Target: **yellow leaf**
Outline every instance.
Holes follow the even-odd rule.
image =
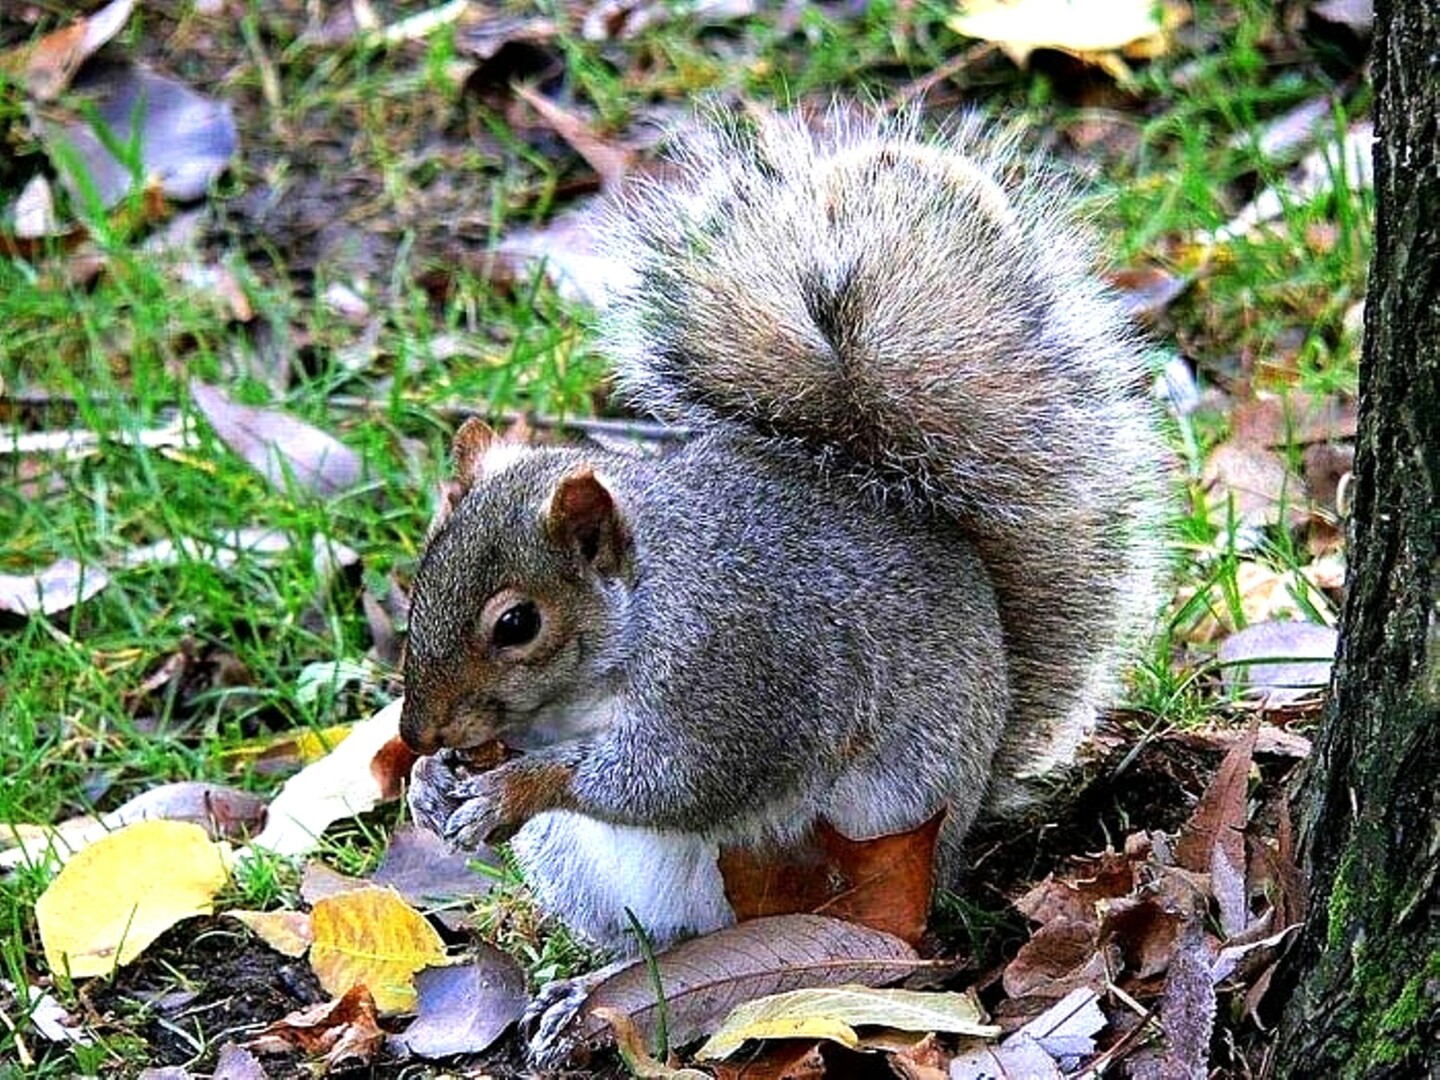
[[[424,968],[448,963],[443,941],[425,918],[389,888],[369,887],[326,897],[316,902],[310,918],[314,938],[310,954],[311,966],[326,992],[339,996],[358,983],[368,987],[382,1015],[410,1011],[415,1004],[414,974]]]
[[[250,766],[263,773],[310,764],[321,759],[338,747],[350,733],[354,725],[347,722],[318,729],[294,729],[248,740],[222,752],[221,757],[230,771],[239,772]]]
[[[1052,48],[1096,61],[1096,55],[1137,47],[1146,55],[1156,55],[1154,39],[1185,20],[1188,14],[1182,4],[1172,2],[1161,4],[1153,0],[967,0],[962,11],[950,17],[948,25],[963,36],[997,43],[1020,64],[1035,48]]]
[[[241,922],[273,949],[288,957],[300,957],[309,948],[313,940],[311,917],[308,913],[295,911],[268,911],[232,910],[224,913]]]
[[[940,1031],[982,1037],[995,1037],[1000,1029],[983,1023],[977,1002],[963,994],[847,986],[791,991],[759,998],[736,1007],[710,1039],[696,1052],[696,1060],[713,1060],[727,1057],[749,1039],[820,1038],[832,1040],[852,1048],[858,1045],[855,1027],[872,1026],[922,1032]]]
[[[228,879],[229,844],[213,843],[199,825],[184,822],[149,819],[118,830],[75,854],[35,904],[36,917],[47,962],[53,971],[81,978],[105,973],[129,962],[166,930],[185,918],[212,913],[214,896]]]

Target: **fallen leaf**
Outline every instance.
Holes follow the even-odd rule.
[[[229,772],[253,771],[260,776],[293,771],[296,767],[311,764],[324,758],[339,746],[350,734],[355,725],[348,723],[316,729],[293,729],[251,739],[222,751],[220,755]]]
[[[720,867],[727,899],[739,922],[771,915],[805,912],[827,915],[889,933],[915,945],[923,935],[932,899],[934,852],[945,816],[943,810],[912,830],[867,840],[851,840],[823,821],[808,838],[783,850],[758,855],[746,847],[721,850]]]
[[[564,109],[524,84],[517,84],[514,89],[517,96],[529,104],[562,139],[584,158],[600,177],[604,189],[616,190],[632,169],[636,156],[634,151],[622,145],[618,145],[601,137],[585,119]]]
[[[1082,987],[1073,991],[1039,1016],[1030,1021],[1009,1038],[1023,1036],[1033,1040],[1054,1059],[1087,1057],[1096,1051],[1095,1037],[1106,1027],[1108,1022],[1098,1003],[1098,996],[1094,988]]]
[[[46,616],[60,614],[93,597],[108,585],[109,577],[103,568],[84,565],[75,559],[58,559],[47,568],[31,575],[0,574],[0,611],[24,617],[40,614]]]
[[[66,89],[80,65],[123,28],[133,11],[134,0],[114,0],[99,10],[41,38],[0,55],[0,69],[17,74],[26,94],[39,102],[51,101]]]
[[[226,169],[238,146],[238,135],[230,104],[208,98],[181,83],[127,63],[88,69],[78,88],[95,102],[96,120],[109,134],[103,140],[89,123],[40,123],[40,137],[65,187],[82,205],[92,199],[104,210],[114,206],[132,192],[138,180],[135,168],[115,158],[111,146],[136,146],[141,189],[171,200],[190,201],[204,197],[211,183]]]
[[[1228,752],[1210,785],[1202,795],[1190,817],[1183,827],[1174,849],[1175,862],[1180,866],[1195,873],[1209,873],[1213,847],[1224,843],[1236,863],[1243,865],[1243,830],[1247,820],[1247,790],[1258,723],[1253,721],[1245,734]]]
[[[1207,247],[1229,243],[1248,234],[1263,224],[1282,218],[1289,209],[1307,204],[1339,186],[1348,192],[1357,193],[1373,188],[1373,122],[1365,121],[1353,125],[1344,136],[1307,155],[1280,186],[1266,188],[1228,223],[1217,230],[1197,234],[1197,243]]]
[[[1292,390],[1282,395],[1268,394],[1254,397],[1236,405],[1229,417],[1232,439],[1238,443],[1276,448],[1335,442],[1355,439],[1358,427],[1357,402],[1332,396],[1319,397]]]
[[[364,888],[371,887],[377,883],[345,874],[316,859],[311,859],[305,864],[299,889],[301,899],[313,907],[319,900]]]
[[[1002,977],[1002,984],[1009,998],[1063,998],[1078,987],[1102,988],[1109,977],[1103,957],[1097,952],[1096,927],[1094,922],[1057,918],[1037,929],[1006,967]]]
[[[388,888],[371,887],[324,898],[315,904],[310,918],[314,940],[310,950],[310,965],[327,993],[340,994],[359,984],[368,987],[381,1015],[411,1011],[416,1001],[414,975],[424,968],[448,963],[444,943],[427,920]]]
[[[52,1043],[90,1045],[94,1041],[76,1016],[64,1008],[52,994],[34,985],[17,985],[0,978],[0,990],[13,996],[17,1001],[30,1026],[43,1038]]]
[[[767,1043],[758,1048],[756,1053],[740,1063],[718,1062],[710,1066],[718,1080],[820,1080],[836,1074],[831,1071],[822,1051],[822,1044],[791,1041]]]
[[[1118,295],[1127,313],[1133,318],[1152,323],[1191,285],[1191,278],[1175,274],[1153,264],[1116,270],[1107,275],[1107,279]]]
[[[611,1026],[617,1050],[629,1075],[640,1080],[709,1080],[709,1074],[699,1070],[683,1068],[673,1068],[655,1059],[649,1050],[634,1023],[628,1016],[615,1009],[601,1009],[596,1011],[595,1016]]]
[[[385,1034],[379,1025],[376,1005],[368,989],[358,984],[337,999],[295,1012],[271,1025],[248,1043],[246,1047],[261,1053],[284,1053],[296,1048],[309,1055],[322,1055],[328,1068],[333,1069],[341,1065],[364,1065],[370,1063],[383,1047]]]
[[[962,10],[946,20],[950,28],[963,36],[996,43],[1018,65],[1024,65],[1035,48],[1046,48],[1061,51],[1120,73],[1104,56],[1123,50],[1136,50],[1145,56],[1163,55],[1168,32],[1188,19],[1188,10],[1180,3],[1149,0],[967,0]]]
[[[581,34],[588,41],[630,40],[642,32],[683,16],[692,28],[741,19],[754,14],[758,9],[757,0],[691,0],[681,6],[660,0],[601,0],[590,6],[581,25]]]
[[[1326,22],[1342,25],[1359,35],[1368,36],[1372,31],[1374,16],[1374,0],[1320,0],[1310,8],[1311,13]]]
[[[1280,455],[1264,447],[1232,441],[1215,446],[1205,464],[1202,479],[1212,520],[1222,523],[1228,521],[1232,513],[1239,523],[1256,528],[1285,524],[1298,527],[1308,520],[1306,505],[1308,494],[1302,478],[1292,471]]]
[[[1296,621],[1268,621],[1252,625],[1229,636],[1221,644],[1217,653],[1223,683],[1228,691],[1242,691],[1259,698],[1266,707],[1279,707],[1312,697],[1329,685],[1331,669],[1339,635],[1334,628]]]
[[[1165,1034],[1166,1047],[1161,1059],[1164,1077],[1205,1079],[1208,1075],[1210,1043],[1216,1012],[1216,994],[1210,974],[1210,959],[1199,919],[1188,922],[1171,961],[1159,1009],[1160,1025]]]
[[[477,871],[472,865],[477,861],[499,867],[502,863],[499,855],[487,848],[470,851],[455,851],[433,833],[410,824],[403,824],[393,832],[380,866],[373,876],[374,884],[393,887],[406,901],[423,910],[462,898],[471,899],[485,895],[493,887],[495,879]]]
[[[228,917],[235,919],[243,924],[274,950],[288,957],[301,957],[314,941],[310,913],[295,911],[253,911],[233,908],[223,913]]]
[[[306,854],[314,848],[323,832],[333,822],[371,810],[385,798],[397,796],[402,776],[408,775],[403,744],[399,741],[398,728],[402,699],[398,699],[357,725],[335,750],[289,779],[270,805],[265,829],[253,839],[251,846],[289,857]],[[239,856],[247,859],[247,849],[241,849]]]
[[[1168,909],[1156,895],[1145,894],[1106,901],[1096,937],[1100,948],[1118,952],[1125,976],[1129,979],[1145,979],[1165,971],[1174,948],[1183,918],[1180,913]]]
[[[784,915],[750,921],[681,943],[656,958],[667,1004],[671,1045],[678,1047],[710,1033],[734,1006],[760,996],[810,986],[830,986],[851,983],[878,985],[896,981],[923,965],[912,948],[894,936],[818,915]],[[595,1047],[608,1040],[608,1026],[593,1016],[594,1008],[612,1008],[631,1017],[649,1042],[654,1038],[657,1004],[646,964],[634,964],[603,982],[590,994],[576,1028],[575,1036]]]
[[[69,861],[36,902],[35,912],[47,963],[53,972],[77,978],[109,973],[134,959],[142,950],[178,921],[213,911],[213,897],[228,882],[229,845],[213,843],[199,825],[152,819],[129,825],[91,844]]]
[[[226,1042],[220,1047],[211,1080],[267,1080],[267,1074],[253,1054],[248,1050],[233,1042]]]
[[[333,437],[283,412],[237,404],[219,389],[193,380],[190,385],[192,397],[219,437],[233,451],[243,458],[277,490],[287,491],[292,477],[295,484],[319,496],[334,496],[358,485],[364,467],[358,454]]]
[[[0,843],[12,837],[19,840],[18,846],[0,853],[0,869],[50,862],[63,863],[87,846],[129,824],[152,819],[187,821],[202,826],[212,839],[238,839],[257,830],[265,819],[265,804],[262,798],[249,792],[205,782],[184,781],[165,784],[143,792],[99,818],[88,816],[71,819],[54,826],[37,826],[7,834],[0,831]]]
[[[949,1067],[949,1080],[1064,1080],[1064,1076],[1055,1061],[1032,1036],[1017,1032],[998,1047],[971,1046],[952,1060]]]
[[[483,942],[459,964],[425,969],[415,977],[417,1019],[391,1043],[412,1056],[435,1058],[483,1052],[521,1017],[529,1000],[524,975],[512,957]]]
[[[855,1028],[866,1025],[915,1032],[944,1032],[980,1037],[999,1036],[1000,1028],[982,1022],[980,1009],[972,997],[965,994],[847,986],[795,990],[748,1001],[736,1007],[696,1054],[697,1061],[730,1057],[747,1039],[801,1038],[833,1040],[852,1048],[859,1044]]]
[[[1094,859],[1085,860],[1064,877],[1058,877],[1053,873],[1013,903],[1016,909],[1033,921],[1044,924],[1060,919],[1093,923],[1098,919],[1097,906],[1101,901],[1130,895],[1136,884],[1134,862],[1126,854],[1108,851]]]
[[[631,269],[605,250],[599,242],[604,226],[599,201],[557,215],[541,228],[509,230],[495,250],[500,259],[494,266],[501,278],[499,284],[533,275],[532,267],[543,264],[545,274],[563,299],[603,310],[615,293],[632,275]]]

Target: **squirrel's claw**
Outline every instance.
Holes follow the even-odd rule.
[[[519,823],[508,820],[505,811],[502,784],[495,779],[493,773],[465,779],[459,786],[456,793],[462,796],[459,804],[448,817],[441,832],[444,839],[459,848],[474,849],[486,843],[501,842],[513,835]]]
[[[444,753],[419,758],[412,769],[407,798],[409,808],[416,825],[444,837],[446,824],[459,805],[455,795],[455,789],[460,780],[452,762]]]

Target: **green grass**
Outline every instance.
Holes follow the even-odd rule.
[[[63,257],[32,265],[0,259],[0,386],[49,396],[52,405],[8,418],[37,429],[72,427],[132,438],[183,417],[195,421],[198,443],[177,451],[110,442],[86,457],[34,459],[0,459],[0,573],[23,573],[65,556],[101,564],[160,537],[210,538],[243,526],[281,527],[296,539],[291,552],[221,568],[199,560],[118,571],[100,595],[54,620],[13,621],[0,631],[0,823],[46,822],[114,805],[161,782],[198,777],[273,788],[273,778],[227,775],[220,752],[258,734],[358,718],[396,688],[314,697],[301,689],[306,665],[360,660],[369,643],[358,590],[407,581],[419,554],[451,424],[441,406],[458,404],[568,416],[592,412],[604,371],[583,312],[570,310],[538,276],[501,291],[477,274],[451,270],[438,294],[418,284],[437,258],[419,242],[436,229],[447,187],[483,192],[484,213],[465,227],[491,240],[561,209],[574,155],[542,152],[455,89],[456,37],[447,31],[420,47],[307,47],[258,1],[234,27],[207,27],[227,61],[180,50],[172,70],[252,109],[257,125],[289,133],[288,141],[260,148],[222,188],[221,208],[267,179],[296,199],[310,179],[285,149],[354,129],[356,157],[327,156],[318,191],[352,168],[380,177],[374,208],[403,234],[397,259],[369,281],[377,326],[369,359],[357,367],[345,361],[358,333],[316,298],[330,281],[349,282],[343,266],[296,267],[260,239],[247,259],[226,255],[257,316],[245,327],[141,248],[146,230],[91,209],[88,217],[106,268],[93,282],[65,283]],[[1288,206],[1270,230],[1204,253],[1192,238],[1224,224],[1240,208],[1225,182],[1255,175],[1254,188],[1279,180],[1284,167],[1258,160],[1253,133],[1272,116],[1321,94],[1336,94],[1335,129],[1347,121],[1335,85],[1302,54],[1277,61],[1271,4],[1197,4],[1205,47],[1137,67],[1136,98],[1108,111],[1134,135],[1128,150],[1100,161],[1093,189],[1105,248],[1121,262],[1152,261],[1198,279],[1163,329],[1207,370],[1228,373],[1249,356],[1258,382],[1326,392],[1355,385],[1356,344],[1343,319],[1362,294],[1372,200],[1342,185],[1325,200]],[[703,31],[680,20],[620,45],[564,37],[565,85],[601,131],[618,132],[654,104],[734,90],[783,101],[836,92],[883,100],[970,46],[944,27],[947,4],[875,5],[853,22],[806,9],[793,33],[761,19]],[[222,384],[242,401],[283,409],[336,435],[364,457],[368,480],[361,492],[333,502],[271,487],[218,441],[188,399],[191,377]],[[1020,109],[1039,135],[1064,137],[1094,115],[1051,69],[1022,73],[992,56],[956,74],[980,108],[1012,118]],[[1166,723],[1194,723],[1214,713],[1213,688],[1173,663],[1187,617],[1182,609],[1135,674],[1134,697]],[[1235,530],[1192,501],[1177,517],[1182,584],[1213,583],[1234,609]],[[18,983],[43,973],[31,910],[45,875],[25,872],[0,883],[0,973]],[[565,972],[585,960],[572,940],[540,931],[504,899],[485,918],[539,978]],[[146,695],[144,681],[180,651],[244,675]],[[234,901],[260,907],[294,896],[291,870],[259,863],[236,886]],[[393,817],[338,839],[326,856],[352,873],[371,865]],[[345,544],[361,554],[361,583],[323,581],[310,554],[316,537]],[[124,1048],[99,1046],[50,1057],[38,1075],[98,1072]],[[1225,417],[1198,415],[1188,425],[1191,471],[1226,430]],[[138,11],[128,42],[196,29]],[[471,136],[463,152],[437,158],[422,152],[428,138],[445,130]],[[1267,557],[1291,566],[1304,559],[1282,535],[1269,535]],[[20,118],[8,85],[0,85],[0,125],[13,132]],[[265,342],[274,342],[291,367],[264,360]],[[436,344],[456,339],[468,346],[460,356]]]

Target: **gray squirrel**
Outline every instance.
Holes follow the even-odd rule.
[[[795,841],[821,818],[852,839],[908,830],[948,807],[937,855],[942,882],[960,870],[959,845],[979,813],[1010,813],[1084,740],[1158,598],[1166,457],[1137,337],[1096,277],[1062,187],[970,122],[946,137],[920,137],[913,122],[844,122],[817,136],[798,117],[714,116],[679,151],[681,178],[629,193],[611,225],[629,273],[603,321],[622,396],[637,408],[693,429],[694,438],[663,456],[509,444],[473,420],[455,438],[455,477],[413,582],[401,735],[419,754],[409,799],[416,820],[462,847],[507,834],[541,905],[597,944],[631,953],[627,907],[659,945],[733,921],[715,859],[720,845],[760,848]],[[500,764],[479,760],[495,744],[522,752]]]

